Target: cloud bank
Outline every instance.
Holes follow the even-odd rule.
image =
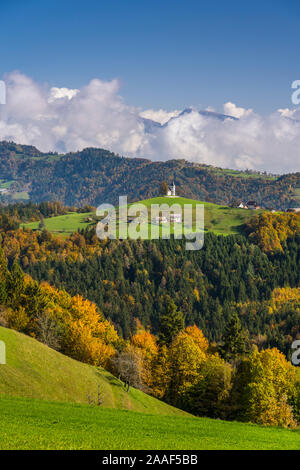
[[[267,171],[274,173],[300,171],[300,110],[281,109],[268,116],[261,116],[250,109],[245,109],[230,102],[224,104],[224,113],[239,119],[220,119],[214,115],[201,115],[195,110],[188,112],[157,110],[142,110],[127,104],[119,94],[120,86],[118,80],[106,81],[95,79],[79,90],[74,89],[40,86],[28,77],[18,72],[14,72],[4,77],[7,89],[7,105],[0,105],[0,140],[12,140],[18,143],[33,145],[43,151],[53,151],[64,152],[81,150],[86,147],[102,147],[129,157],[143,157],[155,160],[164,160],[175,158],[236,169],[248,169]]]

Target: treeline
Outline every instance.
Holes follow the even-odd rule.
[[[0,146],[0,170],[1,178],[15,181],[19,188],[30,187],[30,199],[36,202],[51,200],[59,200],[69,206],[91,204],[97,206],[105,201],[116,205],[120,195],[127,195],[131,202],[157,196],[162,176],[169,182],[175,178],[177,188],[185,197],[225,205],[229,205],[234,199],[248,200],[255,199],[262,207],[280,209],[297,206],[296,189],[300,187],[300,173],[285,175],[272,179],[264,175],[251,177],[249,174],[233,175],[228,171],[204,165],[198,165],[182,160],[172,160],[165,162],[154,162],[144,159],[124,158],[103,149],[86,148],[82,151],[64,155],[50,154],[43,154],[34,148],[1,141]]]
[[[260,352],[252,345],[237,316],[233,315],[229,318],[219,346],[210,344],[197,326],[184,327],[184,316],[170,297],[166,298],[159,320],[159,335],[155,336],[146,330],[136,320],[136,333],[126,341],[120,338],[111,323],[104,319],[96,305],[78,295],[72,297],[64,291],[60,291],[45,283],[39,284],[23,273],[16,261],[9,270],[4,253],[0,249],[0,324],[22,332],[76,359],[90,364],[104,366],[120,377],[127,389],[134,386],[197,415],[226,419],[237,419],[267,425],[296,427],[300,419],[300,388],[296,370],[277,349],[267,349]],[[282,301],[281,296],[274,301]]]

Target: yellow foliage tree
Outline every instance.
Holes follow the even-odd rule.
[[[143,365],[143,369],[142,378],[145,385],[149,391],[153,391],[155,380],[154,369],[157,362],[159,352],[156,337],[148,332],[144,330],[140,326],[139,332],[134,335],[131,339],[131,346],[137,351],[140,356],[142,360]]]
[[[295,368],[288,362],[283,354],[275,348],[273,349],[267,349],[260,352],[254,351],[248,358],[244,360],[243,370],[244,389],[241,398],[241,402],[245,404],[245,415],[246,419],[252,422],[265,425],[270,425],[290,427],[295,426],[295,421],[290,404],[296,393],[297,376]]]
[[[196,326],[188,327],[177,335],[170,346],[169,355],[169,365],[170,377],[168,395],[174,397],[177,402],[180,402],[180,398],[186,393],[187,389],[196,383],[198,376],[200,367],[206,357],[206,352],[208,347],[208,343],[203,334]]]

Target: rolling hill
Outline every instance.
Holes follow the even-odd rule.
[[[131,388],[128,394],[124,389],[121,382],[105,370],[81,363],[61,354],[37,341],[16,331],[0,327],[0,340],[5,341],[7,352],[7,365],[0,365],[0,402],[3,397],[20,397],[53,401],[80,403],[88,403],[88,396],[96,400],[98,393],[98,387],[100,387],[104,407],[136,411],[146,413],[164,415],[184,415],[185,413],[158,400],[138,390]]]
[[[159,205],[166,204],[170,206],[177,204],[183,208],[184,205],[191,205],[193,213],[195,213],[195,206],[199,204],[204,204],[205,230],[220,235],[228,235],[241,233],[245,222],[253,216],[262,211],[255,211],[243,209],[231,208],[227,206],[222,206],[215,204],[179,197],[175,199],[164,197],[157,197],[146,200],[139,201],[139,203],[144,205],[148,208],[149,222],[151,222],[150,214],[151,204],[157,204]],[[86,220],[94,215],[90,212],[84,213],[75,213],[70,212],[69,214],[46,218],[44,220],[45,226],[50,232],[64,237],[69,235],[79,229],[83,229],[91,226],[96,223]],[[39,221],[22,224],[22,226],[33,230],[37,230],[39,226]],[[141,238],[146,238],[151,224],[143,226]],[[171,229],[171,234],[178,229],[180,224],[176,224]]]
[[[228,206],[234,199],[248,200],[253,198],[264,208],[285,209],[297,205],[297,192],[300,187],[300,173],[277,176],[257,173],[250,171],[234,171],[201,164],[197,164],[183,160],[155,161],[139,158],[125,158],[103,149],[88,148],[81,151],[63,155],[42,153],[33,147],[18,145],[12,142],[0,142],[0,176],[2,188],[9,183],[9,192],[1,195],[1,200],[5,202],[17,199],[29,199],[35,202],[59,200],[66,205],[82,206],[86,204],[97,206],[104,202],[118,204],[119,195],[127,195],[131,202],[155,197],[163,180],[170,182],[175,179],[177,188],[184,197]]]
[[[184,220],[184,205],[192,206],[193,216],[195,216],[195,209],[196,205],[204,205],[204,227],[205,231],[209,231],[218,235],[228,235],[241,233],[244,224],[248,220],[255,214],[256,214],[262,211],[256,211],[244,209],[232,208],[226,206],[222,206],[217,204],[194,200],[181,197],[174,198],[164,197],[156,197],[139,202],[147,207],[150,214],[151,205],[156,204],[160,205],[165,204],[171,207],[173,204],[181,206]],[[190,210],[188,208],[187,213],[189,214]]]

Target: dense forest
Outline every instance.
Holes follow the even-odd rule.
[[[16,259],[25,271],[38,281],[45,281],[74,295],[80,294],[95,302],[106,318],[112,322],[122,338],[129,338],[136,330],[136,321],[155,334],[160,333],[160,318],[170,298],[182,313],[185,326],[197,325],[210,341],[219,343],[231,313],[236,312],[253,341],[262,346],[276,346],[289,357],[291,350],[291,343],[300,336],[299,301],[300,269],[300,216],[295,214],[280,214],[262,213],[250,220],[244,234],[224,237],[207,232],[203,249],[199,251],[185,251],[185,240],[157,240],[149,241],[117,240],[99,241],[93,228],[79,231],[64,239],[55,236],[43,228],[36,231],[17,228],[22,221],[31,220],[42,214],[64,213],[66,207],[52,203],[31,204],[9,206],[0,210],[0,231],[1,243],[10,267]],[[281,288],[285,288],[284,302],[275,302]]]
[[[127,195],[130,202],[157,196],[162,177],[167,181],[175,179],[178,192],[188,198],[228,205],[238,199],[245,201],[253,199],[264,208],[284,209],[299,205],[300,173],[272,177],[265,174],[258,174],[250,172],[236,172],[193,163],[182,160],[172,160],[164,162],[154,162],[144,159],[134,159],[121,157],[106,150],[89,148],[79,152],[60,155],[51,153],[43,154],[33,147],[19,145],[9,142],[0,142],[0,169],[1,179],[11,182],[10,191],[25,191],[33,202],[56,200],[70,206],[90,204],[96,206],[104,202],[116,204],[120,195]],[[2,196],[2,201],[10,202],[10,192]]]
[[[73,297],[65,291],[56,289],[44,282],[40,284],[24,274],[16,260],[9,267],[7,258],[0,247],[0,325],[20,331],[37,339],[52,348],[83,362],[104,367],[119,377],[127,390],[133,386],[199,416],[246,421],[267,425],[297,427],[300,421],[300,387],[297,371],[276,348],[259,348],[260,344],[251,343],[248,333],[242,326],[238,316],[234,311],[229,317],[220,341],[217,345],[209,342],[201,330],[195,324],[185,327],[184,315],[171,298],[167,298],[159,319],[160,328],[157,335],[150,333],[136,320],[135,333],[126,341],[120,337],[111,322],[106,319],[96,305],[77,294]],[[288,288],[275,291],[272,300],[273,311],[280,305],[298,297]]]
[[[299,301],[277,308],[271,316],[268,307],[274,291],[277,287],[298,287],[300,282],[300,238],[288,241],[283,253],[268,256],[259,247],[249,243],[245,238],[236,236],[228,237],[218,237],[209,233],[206,237],[204,249],[198,252],[184,251],[184,241],[111,241],[107,243],[100,254],[96,253],[87,258],[74,261],[54,258],[49,256],[47,260],[30,264],[24,269],[39,281],[45,280],[61,289],[65,289],[73,295],[78,292],[96,303],[107,318],[111,320],[121,335],[127,338],[135,332],[136,318],[155,334],[159,333],[159,319],[170,297],[182,312],[186,326],[196,324],[210,340],[219,342],[230,314],[234,311],[238,312],[242,322],[253,338],[265,334],[265,345],[277,345],[284,353],[289,353],[291,342],[300,334]]]

